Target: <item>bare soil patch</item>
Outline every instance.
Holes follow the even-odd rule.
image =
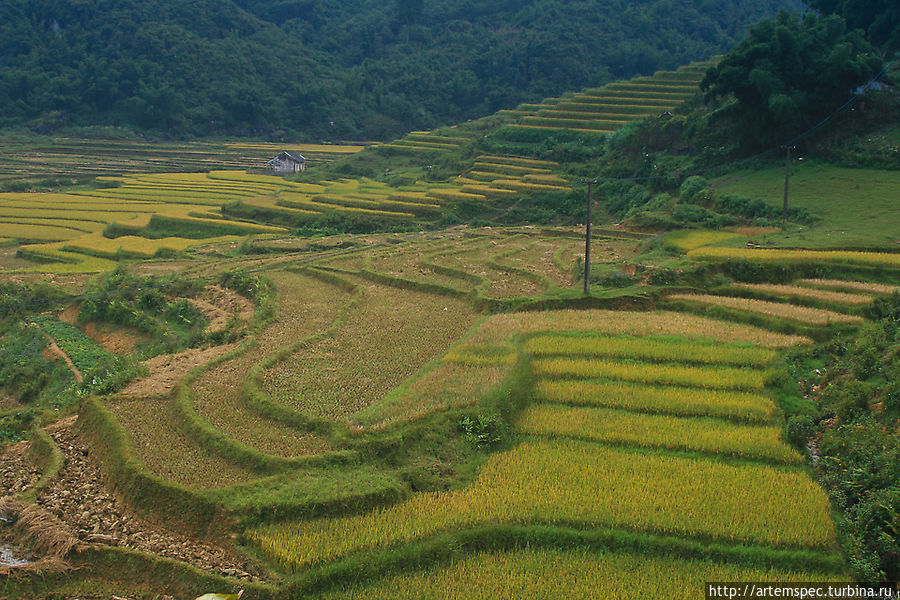
[[[192,369],[207,363],[234,350],[239,344],[235,343],[199,349],[192,349],[172,355],[161,355],[148,360],[143,363],[149,370],[149,376],[137,380],[128,385],[120,394],[127,396],[138,397],[164,394],[171,391],[179,380],[183,378]]]
[[[77,326],[77,318],[80,311],[80,304],[73,304],[58,314],[57,317],[60,321],[63,321]]]
[[[93,321],[84,326],[84,333],[97,342],[106,350],[111,353],[121,355],[127,355],[134,351],[136,344],[147,337],[137,332],[124,328],[116,326],[104,324],[98,324]]]
[[[17,399],[10,395],[0,393],[0,412],[18,409],[22,407],[21,403],[19,403]]]
[[[127,355],[134,351],[135,345],[148,337],[138,332],[128,328],[110,324],[91,322],[82,327],[85,334],[99,344],[106,350],[114,354]],[[57,319],[80,327],[77,320],[80,309],[80,304],[74,304],[58,314]]]

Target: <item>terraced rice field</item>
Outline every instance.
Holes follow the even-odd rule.
[[[626,409],[631,411],[686,416],[709,416],[734,420],[762,423],[772,418],[775,410],[774,401],[762,394],[727,390],[710,390],[691,387],[650,385],[617,381],[563,380],[540,380],[535,385],[535,398],[540,401],[573,405],[592,405]]]
[[[667,362],[687,362],[749,366],[763,366],[771,362],[776,356],[775,351],[748,346],[744,347],[682,340],[675,338],[642,338],[618,336],[579,336],[545,335],[529,339],[525,345],[529,353],[540,356],[557,355],[585,355],[637,359]]]
[[[580,442],[548,440],[524,443],[511,450],[493,455],[472,484],[456,492],[420,494],[401,504],[357,516],[297,522],[251,530],[247,536],[283,565],[299,567],[322,562],[362,549],[393,545],[431,536],[443,530],[493,523],[576,523],[586,527],[618,527],[681,536],[710,536],[717,540],[787,547],[832,548],[836,542],[827,495],[802,471],[751,464],[733,465],[711,459],[686,457],[657,453],[641,453]]]
[[[550,131],[566,129],[590,133],[606,134],[637,118],[659,115],[671,110],[695,94],[706,70],[713,62],[693,64],[673,72],[658,72],[652,76],[612,83],[600,88],[590,88],[570,96],[546,99],[541,104],[521,105],[514,110],[502,113],[516,121],[512,128],[540,131]]]
[[[767,374],[763,371],[725,367],[703,367],[647,363],[632,361],[618,361],[601,359],[561,357],[537,359],[533,361],[533,369],[536,374],[543,377],[563,377],[600,378],[661,384],[690,386],[708,389],[736,389],[750,391],[761,391],[766,384]]]
[[[469,195],[476,199],[498,198],[515,196],[520,192],[564,192],[570,189],[568,180],[554,174],[554,170],[559,169],[560,165],[555,162],[504,156],[482,155],[476,158],[472,168],[456,179],[456,183],[461,185],[459,193]],[[428,192],[439,195],[444,192],[438,190]]]
[[[221,215],[220,205],[231,199],[266,193],[292,185],[279,178],[256,176],[267,181],[243,181],[233,172],[215,172],[208,174],[176,173],[97,178],[112,187],[58,194],[0,194],[0,226],[23,242],[46,242],[23,245],[21,252],[27,257],[41,258],[52,263],[30,268],[42,272],[85,272],[110,270],[115,264],[103,258],[114,258],[122,254],[128,256],[151,257],[165,251],[179,252],[202,242],[227,242],[249,234],[284,233],[282,228],[228,220]],[[55,215],[40,232],[31,225],[14,224],[25,215],[46,220],[49,212]],[[108,226],[116,226],[115,233],[109,233]]]
[[[463,342],[448,353],[440,363],[481,369],[513,364],[516,344],[530,354],[536,401],[518,420],[517,429],[527,437],[511,449],[492,455],[475,480],[460,490],[418,494],[401,503],[354,516],[309,520],[255,528],[248,535],[266,554],[289,568],[303,568],[360,552],[428,539],[445,531],[506,524],[526,526],[564,524],[586,529],[610,528],[679,537],[749,544],[765,548],[806,548],[833,554],[836,540],[826,495],[798,465],[801,457],[780,438],[780,427],[773,423],[774,403],[762,391],[767,375],[764,369],[728,366],[744,362],[762,367],[772,361],[775,353],[766,348],[801,343],[803,339],[686,315],[592,311],[548,311],[539,313],[492,315]],[[621,377],[624,372],[632,382],[547,378],[571,370],[553,368],[557,365],[581,365],[591,376]],[[382,580],[359,590],[393,590],[402,596],[407,575]],[[712,344],[711,336],[731,343],[741,338],[764,346]],[[663,363],[635,363],[634,356],[667,361]],[[710,562],[708,568],[736,568]],[[713,384],[723,389],[699,389]],[[752,387],[753,393],[734,389]],[[658,559],[648,556],[646,566]]]
[[[439,597],[449,600],[517,600],[524,598],[566,598],[572,600],[592,600],[598,598],[613,600],[629,600],[635,598],[665,598],[673,600],[695,600],[701,592],[702,582],[719,581],[746,581],[775,582],[808,581],[809,574],[778,569],[765,569],[724,564],[710,561],[620,553],[597,553],[586,550],[565,550],[532,548],[506,552],[482,552],[453,560],[449,565],[434,567],[418,573],[389,576],[368,585],[359,584],[331,592],[322,597],[328,600],[368,599],[373,600],[408,600]],[[839,577],[821,575],[822,581],[841,581]]]
[[[817,279],[812,278],[798,280],[795,284],[813,288],[831,290],[838,290],[871,294],[888,295],[900,292],[900,286],[896,286],[870,282],[852,281],[829,279]]]
[[[242,388],[251,368],[273,351],[325,330],[336,317],[341,306],[349,300],[349,294],[334,286],[308,276],[282,271],[271,275],[279,294],[280,302],[278,323],[271,325],[257,335],[249,348],[234,358],[209,368],[195,380],[191,388],[193,404],[200,415],[218,431],[239,442],[267,454],[288,457],[320,452],[328,449],[328,442],[323,437],[303,432],[260,415],[249,408],[242,393]]]
[[[472,142],[475,138],[458,134],[447,135],[426,131],[412,131],[403,138],[378,146],[383,151],[388,151],[393,153],[417,155],[439,153],[456,150],[465,145]]]
[[[207,171],[217,169],[245,169],[255,166],[262,168],[267,160],[285,148],[285,144],[196,142],[180,143],[152,143],[135,140],[106,140],[50,138],[44,141],[26,141],[4,140],[4,154],[0,163],[0,182],[5,180],[28,181],[32,179],[38,182],[49,177],[55,177],[68,179],[87,176],[157,172]],[[300,152],[312,163],[329,162],[337,157],[363,150],[363,145],[350,144],[346,145],[289,145]]]
[[[506,338],[512,332],[528,335],[546,333],[583,332],[594,335],[677,336],[731,343],[749,343],[771,348],[785,347],[810,341],[800,336],[782,334],[734,323],[728,323],[693,315],[664,311],[655,311],[650,313],[597,310],[561,310],[532,313],[515,313],[496,315],[487,320],[472,338],[473,343],[485,342],[489,343]]]
[[[736,283],[733,287],[739,289],[768,294],[775,296],[806,299],[845,305],[862,305],[871,304],[874,298],[868,295],[857,293],[845,293],[793,285]]]
[[[455,294],[474,294],[477,298],[508,299],[540,296],[556,288],[572,288],[576,281],[573,274],[582,243],[571,238],[568,230],[543,230],[524,228],[472,229],[464,233],[448,232],[432,234],[412,234],[388,239],[386,243],[358,252],[353,251],[322,262],[325,267],[359,273],[366,277],[381,276],[406,283],[413,282],[436,286]],[[602,238],[594,244],[593,252],[598,261],[619,259],[617,248],[634,247],[636,242]],[[611,230],[603,235],[613,236],[617,231]]]
[[[857,316],[839,313],[833,311],[753,299],[705,294],[672,294],[667,299],[678,301],[715,306],[796,321],[811,325],[848,324],[862,324],[862,318]]]
[[[717,261],[735,259],[743,259],[767,263],[793,263],[812,264],[823,263],[839,265],[852,265],[896,268],[900,267],[900,253],[846,251],[838,250],[802,250],[780,249],[753,249],[709,246],[697,248],[686,253],[693,259]]]
[[[682,252],[687,252],[705,246],[711,245],[741,237],[741,235],[737,233],[726,231],[705,231],[683,230],[669,233],[665,237],[665,242],[666,246]]]
[[[313,343],[277,364],[263,374],[264,390],[274,401],[302,413],[329,419],[340,419],[360,410],[381,399],[431,359],[439,357],[475,322],[476,314],[466,302],[417,292],[400,291],[369,283],[361,283],[364,292],[358,304],[349,311],[343,324],[327,337]]]
[[[209,453],[195,440],[180,431],[174,419],[170,402],[166,399],[143,398],[135,400],[117,402],[109,405],[110,409],[128,433],[134,448],[136,457],[152,473],[163,479],[197,489],[208,489],[224,487],[257,479],[259,475]]]
[[[351,431],[356,433],[369,428],[377,429],[398,423],[418,420],[432,414],[450,409],[475,405],[497,387],[508,374],[510,365],[498,364],[459,364],[451,362],[443,362],[433,368],[415,376],[381,400],[352,415],[349,425]]]
[[[98,271],[112,268],[111,262],[97,261],[96,257],[115,258],[119,256],[151,257],[163,252],[181,252],[197,244],[228,242],[250,234],[286,233],[282,227],[255,224],[229,218],[222,214],[222,205],[233,203],[265,216],[312,217],[330,212],[397,220],[431,219],[440,213],[440,201],[425,194],[426,187],[396,189],[370,179],[348,180],[310,184],[287,181],[279,177],[249,174],[239,171],[212,171],[208,173],[161,173],[97,178],[100,182],[109,186],[89,191],[75,191],[64,194],[0,194],[0,222],[6,235],[26,243],[22,254],[54,263],[33,268],[45,272]]]
[[[687,418],[664,415],[641,414],[612,409],[545,405],[532,407],[525,412],[518,424],[519,431],[526,434],[556,437],[568,437],[605,443],[701,452],[792,464],[801,462],[801,456],[780,439],[781,432],[779,427],[736,424],[709,418]]]

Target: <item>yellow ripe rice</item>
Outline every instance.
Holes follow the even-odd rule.
[[[717,306],[759,314],[792,320],[813,325],[824,325],[835,323],[857,324],[863,321],[861,317],[839,313],[832,311],[753,299],[703,294],[672,294],[667,299],[684,301]]]
[[[778,463],[798,464],[803,459],[798,453],[782,441],[779,427],[739,424],[708,418],[679,417],[668,415],[644,414],[604,408],[580,407],[576,408],[556,405],[537,405],[526,410],[517,424],[517,429],[524,434],[552,436],[566,436],[600,442],[655,448],[695,451],[757,459]]]

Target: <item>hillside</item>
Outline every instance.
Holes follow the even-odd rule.
[[[486,117],[372,146],[296,145],[315,165],[291,180],[239,169],[280,147],[248,142],[165,143],[24,139],[3,162],[0,213],[0,513],[1,597],[70,599],[115,596],[147,600],[243,590],[246,599],[447,598],[545,597],[554,600],[661,596],[691,600],[708,581],[829,581],[897,579],[896,544],[886,539],[897,511],[897,358],[900,258],[890,224],[898,172],[835,167],[810,154],[796,170],[792,218],[781,230],[776,168],[744,169],[711,181],[684,173],[692,156],[678,153],[708,61],[517,105]],[[583,178],[598,173],[616,180],[598,184],[588,285],[584,288]],[[40,171],[63,179],[38,193]],[[866,207],[884,222],[876,229],[861,214]],[[643,221],[653,233],[621,225]]]
[[[384,139],[412,130],[458,122],[573,89],[672,67],[724,51],[742,36],[747,25],[782,8],[799,9],[798,0],[770,0],[674,3],[664,0],[587,2],[582,0],[503,2],[449,0],[422,2],[209,0],[188,3],[164,0],[89,3],[11,0],[0,7],[0,127],[24,126],[44,134],[106,124],[176,137],[234,135],[277,138]]]

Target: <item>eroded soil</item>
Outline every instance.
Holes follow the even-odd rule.
[[[64,456],[64,465],[57,477],[37,499],[37,503],[65,522],[81,542],[123,547],[186,562],[204,570],[246,580],[258,580],[249,563],[221,548],[168,531],[130,514],[108,489],[103,474],[91,458],[89,448],[77,435],[73,427],[75,418],[69,418],[48,428],[48,432],[58,444]]]

